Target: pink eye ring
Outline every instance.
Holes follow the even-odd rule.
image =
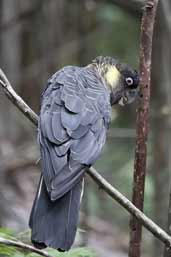
[[[133,85],[133,81],[134,82],[132,78],[131,77],[127,77],[126,80],[127,85],[129,86]]]

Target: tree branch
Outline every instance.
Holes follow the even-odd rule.
[[[153,32],[158,0],[147,0],[146,4],[142,18],[141,28],[140,45],[140,88],[142,97],[139,103],[138,111],[137,115],[136,142],[136,149],[135,154],[134,171],[133,194],[132,201],[136,207],[143,211],[144,196],[145,184],[146,168],[147,152],[147,144],[149,120],[150,96],[150,80],[151,66],[152,44]],[[142,230],[142,226],[137,219],[133,216],[130,222],[130,238],[129,253],[129,257],[140,257],[141,253],[141,244]]]
[[[156,237],[166,245],[168,245],[168,247],[171,247],[171,237],[163,230],[157,225],[141,211],[130,201],[116,189],[109,183],[92,167],[86,172],[91,176],[91,177],[111,198],[115,200],[125,209],[132,215],[148,230]]]
[[[15,241],[7,239],[0,237],[0,244],[7,245],[7,246],[11,246],[23,249],[23,250],[27,250],[38,254],[42,256],[48,257],[52,257],[54,256],[50,255],[46,252],[38,249],[32,246],[19,241]]]
[[[163,230],[150,219],[142,212],[137,208],[124,196],[116,189],[109,183],[92,167],[86,172],[91,176],[91,177],[111,198],[115,200],[123,207],[132,215],[136,217],[137,219],[141,223],[150,231],[161,241],[168,247],[171,247],[171,237]],[[11,84],[10,84],[2,70],[0,70],[0,83],[6,94],[9,98],[17,107],[33,124],[37,126],[38,122],[38,117],[31,109],[15,92],[12,88]]]
[[[20,96],[16,94],[16,93],[12,87],[10,83],[2,70],[0,68],[0,83],[3,88],[6,95],[13,104],[29,119],[33,124],[37,126],[38,124],[38,118],[37,116],[32,110],[23,100]]]

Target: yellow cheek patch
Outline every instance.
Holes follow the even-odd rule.
[[[121,75],[117,68],[114,66],[110,66],[108,69],[107,73],[105,75],[106,80],[109,85],[113,88],[115,88],[117,86]]]

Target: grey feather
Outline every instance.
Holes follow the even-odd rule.
[[[69,141],[65,142],[62,144],[58,146],[54,146],[54,150],[55,150],[57,155],[60,156],[66,155],[72,143],[72,142],[71,138]]]
[[[65,100],[65,107],[70,111],[76,113],[82,112],[85,104],[84,103],[82,99],[76,95],[72,96],[73,95],[66,95]]]
[[[60,112],[56,112],[52,114],[52,124],[49,124],[49,126],[52,126],[52,131],[54,136],[57,141],[56,144],[59,140],[60,143],[62,143],[66,142],[69,138],[69,136],[67,134],[66,130],[62,124],[61,119],[61,114]]]
[[[51,161],[54,171],[55,176],[59,174],[59,173],[64,167],[67,163],[67,156],[66,154],[61,156],[58,156],[56,150],[55,152],[54,146],[50,146],[49,144],[49,152],[51,160]]]
[[[93,146],[95,142],[95,138],[93,132],[89,131],[88,132],[84,137],[80,139],[76,140],[74,140],[73,144],[71,146],[71,154],[74,153],[79,154],[83,154],[81,153],[87,150],[85,149],[88,149]],[[75,159],[74,157],[73,159]]]
[[[48,151],[46,148],[46,147],[43,143],[41,149],[40,147],[41,161],[42,171],[43,177],[45,181],[48,191],[50,192],[51,188],[51,180],[54,176],[55,175],[54,172],[52,164],[50,158]]]
[[[32,240],[33,244],[37,247],[47,246],[58,249],[59,248],[65,250],[69,250],[75,238],[78,220],[78,214],[80,206],[80,200],[82,188],[82,180],[80,180],[71,190],[61,198],[56,201],[51,201],[48,194],[44,180],[39,185],[39,189],[37,193],[31,214],[30,219],[29,225],[32,230]]]
[[[84,173],[85,169],[85,167],[84,165],[80,165],[77,161],[77,164],[73,167],[72,168],[67,164],[63,169],[62,173],[56,176],[55,177],[52,182],[51,189],[52,187],[51,195],[51,199],[54,200],[58,199],[68,192],[70,190],[71,190],[74,185],[78,183],[78,182],[82,177]]]
[[[61,120],[63,127],[69,130],[75,130],[79,125],[81,121],[81,117],[80,113],[76,114],[74,114],[70,112],[65,108],[62,108],[61,113]]]
[[[96,145],[97,144],[96,139],[96,138],[93,132],[89,131],[83,138],[76,140],[75,141],[73,145],[71,147],[71,155],[73,159],[78,161],[83,164],[89,165],[91,163],[87,163],[88,157],[88,156],[91,157],[93,149]]]
[[[103,126],[104,122],[105,121],[101,118],[102,119],[98,119],[91,127],[91,130],[94,132],[96,132],[100,130]]]
[[[86,125],[88,126],[79,125],[79,126],[76,130],[72,130],[68,131],[68,135],[69,134],[71,138],[76,139],[78,139],[84,136],[88,131],[90,127],[91,126]]]
[[[93,124],[99,117],[100,119],[100,114],[94,111],[93,111],[89,108],[85,108],[83,113],[82,115],[81,124],[84,126],[89,124]]]
[[[57,91],[56,89],[55,99],[55,103],[58,105],[62,105],[61,95],[61,91],[59,88]]]
[[[44,136],[46,136],[50,142],[55,143],[56,145],[57,141],[56,138],[54,136],[52,128],[52,114],[48,112],[45,112],[41,120],[45,121],[44,122],[44,127],[43,132]]]
[[[106,132],[110,118],[111,112],[109,91],[105,88],[101,79],[95,71],[87,67],[83,68],[68,66],[57,72],[49,79],[47,87],[42,96],[41,109],[39,121],[38,140],[40,147],[42,171],[42,181],[33,205],[30,220],[30,226],[32,230],[32,240],[37,247],[42,247],[49,246],[55,248],[60,248],[67,251],[71,246],[74,240],[77,225],[81,191],[81,184],[86,167],[91,165],[96,161],[100,154],[106,138]]]

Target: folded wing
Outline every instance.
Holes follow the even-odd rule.
[[[69,67],[65,67],[65,68],[53,75],[49,81],[48,86],[42,97],[42,104],[39,123],[38,141],[39,141],[42,159],[43,177],[52,201],[58,199],[67,193],[75,185],[79,182],[83,175],[86,167],[92,165],[99,156],[106,139],[106,132],[110,117],[110,100],[109,93],[96,73],[87,68]]]

